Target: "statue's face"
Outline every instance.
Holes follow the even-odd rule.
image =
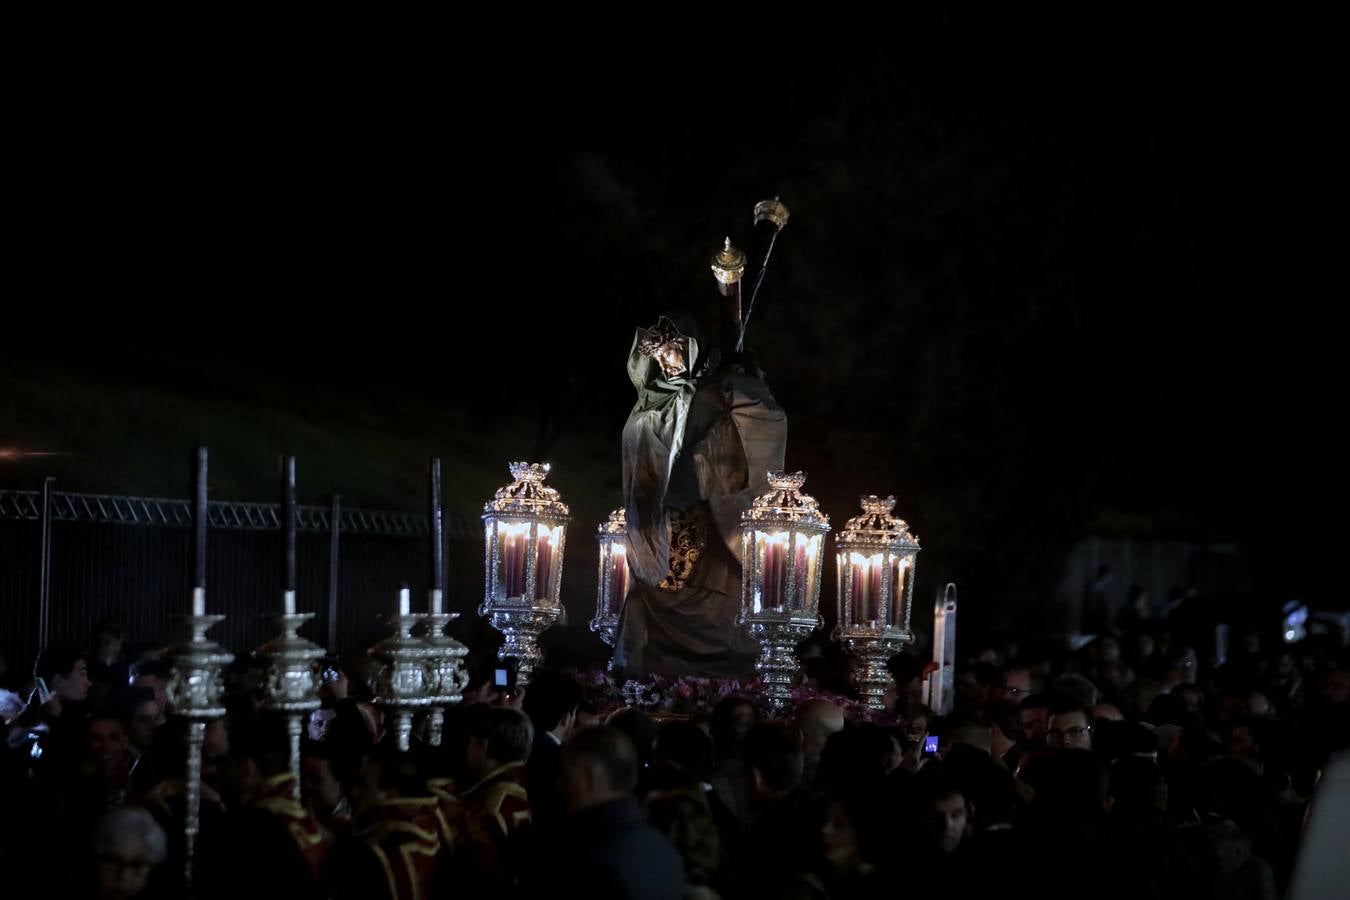
[[[654,334],[640,346],[643,354],[655,360],[660,366],[667,380],[673,379],[685,374],[688,346],[688,339],[682,336]]]
[[[686,342],[684,338],[668,342],[661,345],[657,359],[668,379],[677,377],[685,372]]]

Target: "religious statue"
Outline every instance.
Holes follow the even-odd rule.
[[[741,594],[739,519],[754,497],[767,489],[767,472],[784,469],[787,423],[752,356],[743,350],[745,328],[777,236],[789,214],[776,199],[755,206],[756,275],[745,313],[741,311],[741,285],[747,258],[728,241],[711,262],[721,298],[716,335],[705,336],[693,315],[678,312],[661,316],[654,326],[637,329],[626,368],[639,396],[623,431],[623,482],[632,585],[623,611],[615,653],[615,666],[631,674],[750,678],[760,647],[736,624]]]

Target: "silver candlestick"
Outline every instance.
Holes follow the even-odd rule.
[[[315,613],[294,613],[294,592],[287,592],[288,596],[285,608],[291,612],[270,617],[280,634],[257,649],[253,654],[264,666],[265,708],[286,716],[289,741],[290,767],[294,780],[292,787],[294,799],[300,800],[300,746],[304,720],[309,713],[320,707],[318,666],[324,652],[323,648],[297,634],[298,629],[314,617]]]
[[[194,614],[183,619],[191,631],[191,639],[173,645],[164,656],[173,669],[166,692],[173,706],[173,714],[187,721],[188,733],[185,809],[185,878],[190,886],[196,838],[200,830],[201,766],[206,724],[225,715],[222,699],[224,690],[223,672],[234,660],[233,654],[206,637],[206,632],[226,618],[222,615]],[[204,610],[204,588],[195,588],[194,593],[194,610]]]

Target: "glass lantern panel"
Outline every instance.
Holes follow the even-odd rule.
[[[903,628],[905,623],[904,609],[906,601],[905,592],[908,571],[910,564],[910,559],[902,557],[895,559],[893,569],[893,584],[891,592],[891,610],[890,623],[892,627]]]
[[[559,525],[550,528],[542,524],[538,526],[536,545],[536,571],[535,600],[540,601],[551,602],[553,598],[552,588],[556,581],[561,561],[561,547],[563,526]]]
[[[818,589],[816,583],[816,563],[821,544],[822,535],[810,536],[795,532],[793,562],[795,595],[792,599],[792,611],[796,613],[809,613],[813,598],[818,598]]]

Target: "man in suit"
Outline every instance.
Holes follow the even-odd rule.
[[[538,868],[552,881],[552,890],[562,886],[555,881],[558,875],[587,896],[612,900],[678,900],[684,896],[685,881],[682,860],[672,844],[644,819],[634,795],[639,773],[637,752],[628,736],[608,725],[577,731],[565,744],[562,757],[562,786],[568,817],[566,833],[555,846],[556,864]]]
[[[540,672],[532,679],[523,701],[523,710],[531,719],[535,736],[527,766],[528,772],[527,785],[535,829],[552,830],[564,824],[565,814],[560,784],[562,747],[575,727],[578,709],[582,699],[582,688],[573,678],[558,672]]]

